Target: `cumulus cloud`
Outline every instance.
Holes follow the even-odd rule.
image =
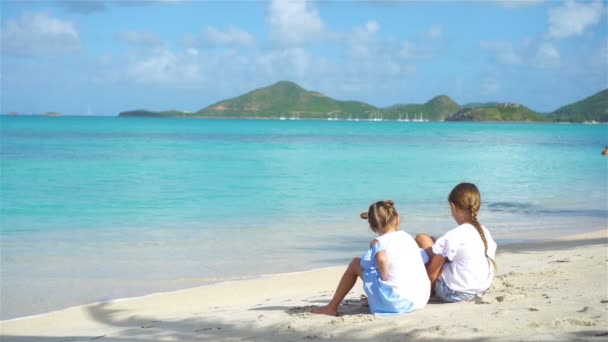
[[[491,53],[495,61],[501,64],[508,65],[518,65],[523,63],[522,58],[510,42],[490,41],[480,41],[480,47],[485,50]]]
[[[434,40],[443,38],[443,26],[441,25],[433,25],[424,35],[425,38]]]
[[[203,79],[202,69],[197,60],[190,53],[178,54],[166,48],[160,48],[144,58],[135,58],[130,61],[127,66],[127,73],[134,82],[148,84],[158,84],[175,83],[199,81]]]
[[[267,20],[271,29],[270,34],[272,39],[281,44],[291,46],[300,46],[320,37],[325,29],[325,25],[316,9],[308,1],[272,0],[269,5]]]
[[[569,37],[582,35],[586,29],[597,24],[600,20],[603,10],[603,5],[601,1],[587,2],[578,2],[569,0],[558,7],[551,8],[549,11],[549,28],[548,37],[556,39],[560,39]]]
[[[443,25],[437,24],[424,31],[416,34],[410,39],[399,42],[398,46],[392,49],[391,53],[393,53],[403,59],[412,61],[415,60],[428,60],[434,57],[437,53],[439,51],[447,45],[444,44],[445,38],[444,29]]]
[[[539,67],[544,68],[557,67],[560,63],[560,54],[557,48],[554,44],[547,42],[543,42],[539,47],[534,58],[534,64]]]
[[[151,46],[155,46],[162,45],[162,41],[155,33],[148,31],[140,31],[128,30],[126,31],[122,31],[115,33],[114,38],[118,41],[134,45]]]
[[[286,49],[274,50],[257,56],[256,63],[267,75],[282,74],[290,74],[294,76],[303,76],[309,71],[311,64],[311,57],[308,52],[308,51],[303,48],[290,48]]]
[[[248,32],[233,26],[229,26],[225,31],[219,30],[216,28],[208,26],[199,34],[194,34],[188,33],[183,36],[182,41],[186,47],[251,47],[255,45],[255,38]]]
[[[192,56],[198,56],[200,52],[199,51],[198,49],[192,48],[187,48],[186,50],[186,54],[187,53]]]
[[[349,40],[348,51],[350,56],[358,58],[364,58],[372,56],[377,50],[378,40],[377,42],[376,34],[380,29],[380,25],[376,21],[370,20],[364,24],[353,29],[353,32]]]
[[[414,42],[408,40],[401,42],[399,47],[395,50],[395,55],[405,60],[413,61],[420,60],[427,60],[432,59],[435,55],[437,51],[437,47],[433,45],[419,42]]]
[[[0,44],[3,53],[19,55],[33,56],[42,54],[49,55],[73,52],[81,47],[79,34],[75,26],[72,22],[62,20],[47,13],[43,12],[25,13],[17,20],[7,20],[0,31]]]

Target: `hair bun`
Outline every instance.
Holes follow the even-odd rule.
[[[368,212],[364,212],[360,214],[361,219],[368,219]]]
[[[394,202],[391,200],[387,200],[383,202],[390,208],[394,206]]]

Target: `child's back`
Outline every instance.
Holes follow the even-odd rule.
[[[399,216],[391,200],[374,202],[360,217],[367,220],[371,230],[378,235],[370,243],[370,248],[362,258],[353,258],[343,275],[330,302],[326,305],[312,311],[313,313],[337,316],[339,305],[355,284],[358,278],[362,278],[364,285],[364,290],[367,296],[370,310],[372,314],[393,314],[410,312],[424,307],[430,295],[430,284],[418,246],[410,235],[399,230]]]
[[[490,233],[485,227],[482,227],[487,241],[487,255],[486,257],[484,242],[479,238],[479,234],[474,226],[468,223],[464,223],[449,231],[443,236],[438,239],[433,247],[433,252],[445,256],[450,262],[444,264],[441,276],[440,277],[451,290],[456,291],[479,292],[486,291],[490,286],[492,282],[494,274],[494,269],[489,258],[494,259],[497,246]]]
[[[397,231],[382,235],[376,238],[386,251],[389,264],[389,275],[385,283],[393,288],[395,292],[406,298],[410,299],[414,304],[415,308],[419,309],[425,306],[428,300],[430,292],[430,283],[420,252],[419,248],[415,241],[407,232],[401,231]]]

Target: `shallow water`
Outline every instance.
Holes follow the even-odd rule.
[[[372,236],[359,214],[374,200],[393,199],[402,217],[402,229],[414,233],[423,231],[438,234],[454,227],[445,198],[453,186],[462,181],[476,182],[482,193],[483,204],[479,217],[500,243],[549,238],[608,226],[608,159],[599,154],[608,143],[608,125],[306,121],[157,119],[68,117],[0,117],[0,155],[1,299],[0,318],[6,319],[94,301],[195,286],[214,281],[272,273],[294,271],[345,263],[350,257],[362,254]]]

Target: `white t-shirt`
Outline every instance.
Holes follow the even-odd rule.
[[[424,265],[422,259],[419,248],[414,239],[407,233],[403,231],[397,231],[384,234],[376,238],[380,243],[380,249],[385,251],[389,265],[387,280],[383,282],[392,287],[397,293],[413,302],[416,308],[421,308],[425,306],[428,301],[430,292],[430,282]]]
[[[494,269],[490,260],[485,256],[484,249],[484,245],[480,235],[473,225],[465,223],[449,231],[435,242],[432,248],[433,253],[442,255],[447,258],[450,262],[446,262],[443,267],[441,278],[450,289],[454,291],[465,292],[481,292],[485,291],[490,287],[494,274]],[[494,260],[497,246],[490,233],[486,228],[482,226],[487,242],[488,247],[487,255]]]

